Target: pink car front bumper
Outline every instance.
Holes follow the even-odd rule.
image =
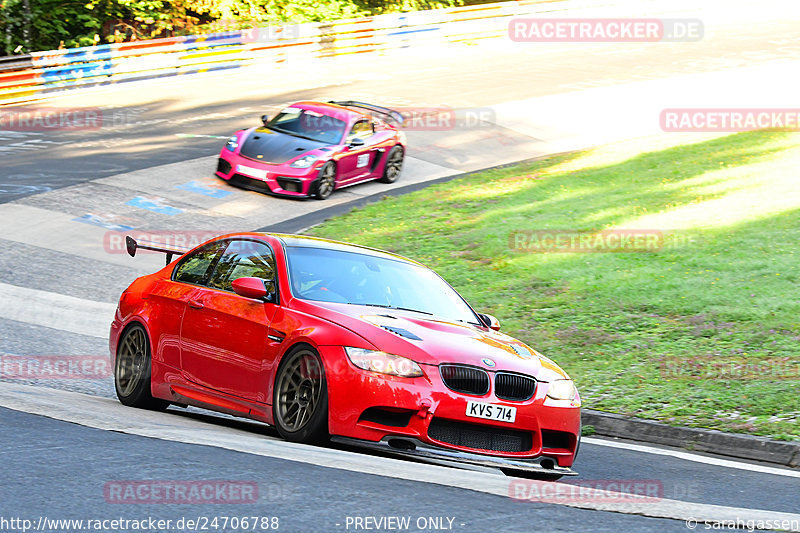
[[[319,177],[319,169],[325,163],[320,161],[308,168],[293,168],[287,164],[279,165],[269,165],[243,157],[223,147],[220,153],[216,174],[220,178],[235,186],[262,193],[296,197],[307,197],[312,194],[315,180]]]

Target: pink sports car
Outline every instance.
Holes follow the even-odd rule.
[[[327,103],[303,101],[285,108],[273,118],[262,116],[263,126],[238,131],[230,137],[220,153],[216,175],[235,186],[269,194],[296,197],[327,198],[337,189],[370,180],[391,183],[397,180],[403,165],[406,141],[404,133],[397,127],[404,119],[398,112],[378,106],[352,101]]]

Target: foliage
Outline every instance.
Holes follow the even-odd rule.
[[[6,55],[40,50],[91,45],[96,43],[135,40],[197,32],[235,29],[265,24],[328,21],[374,14],[444,7],[462,4],[461,0],[331,0],[324,2],[312,0],[37,0],[0,0],[0,35]]]
[[[62,41],[71,46],[83,46],[93,44],[93,35],[101,29],[101,23],[84,2],[71,0],[1,0],[0,5],[0,25],[6,54],[28,52],[34,47],[38,49],[57,49]]]

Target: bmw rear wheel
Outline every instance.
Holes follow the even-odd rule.
[[[335,188],[336,180],[336,165],[332,162],[328,162],[322,167],[318,178],[315,183],[315,189],[312,195],[317,199],[323,200],[326,199],[331,195]]]
[[[328,411],[327,387],[324,368],[318,353],[308,346],[299,346],[288,353],[280,364],[275,382],[273,396],[273,417],[277,431],[284,439],[294,442],[310,443],[324,441],[329,437],[327,423]]]
[[[401,172],[404,160],[404,151],[401,145],[395,145],[389,152],[383,175],[384,176],[377,181],[384,183],[392,183],[397,180]]]
[[[151,355],[150,344],[145,329],[138,323],[127,328],[123,333],[118,344],[114,373],[116,393],[121,403],[128,406],[157,410],[162,410],[169,406],[169,402],[152,397],[151,392]]]

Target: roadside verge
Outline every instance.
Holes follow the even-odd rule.
[[[702,452],[742,459],[770,463],[793,468],[800,468],[800,443],[775,441],[766,438],[743,434],[728,433],[716,430],[669,426],[655,421],[635,418],[612,413],[583,409],[581,418],[584,427],[592,426],[594,430],[593,436],[600,436],[624,439],[680,448],[695,452]]]

